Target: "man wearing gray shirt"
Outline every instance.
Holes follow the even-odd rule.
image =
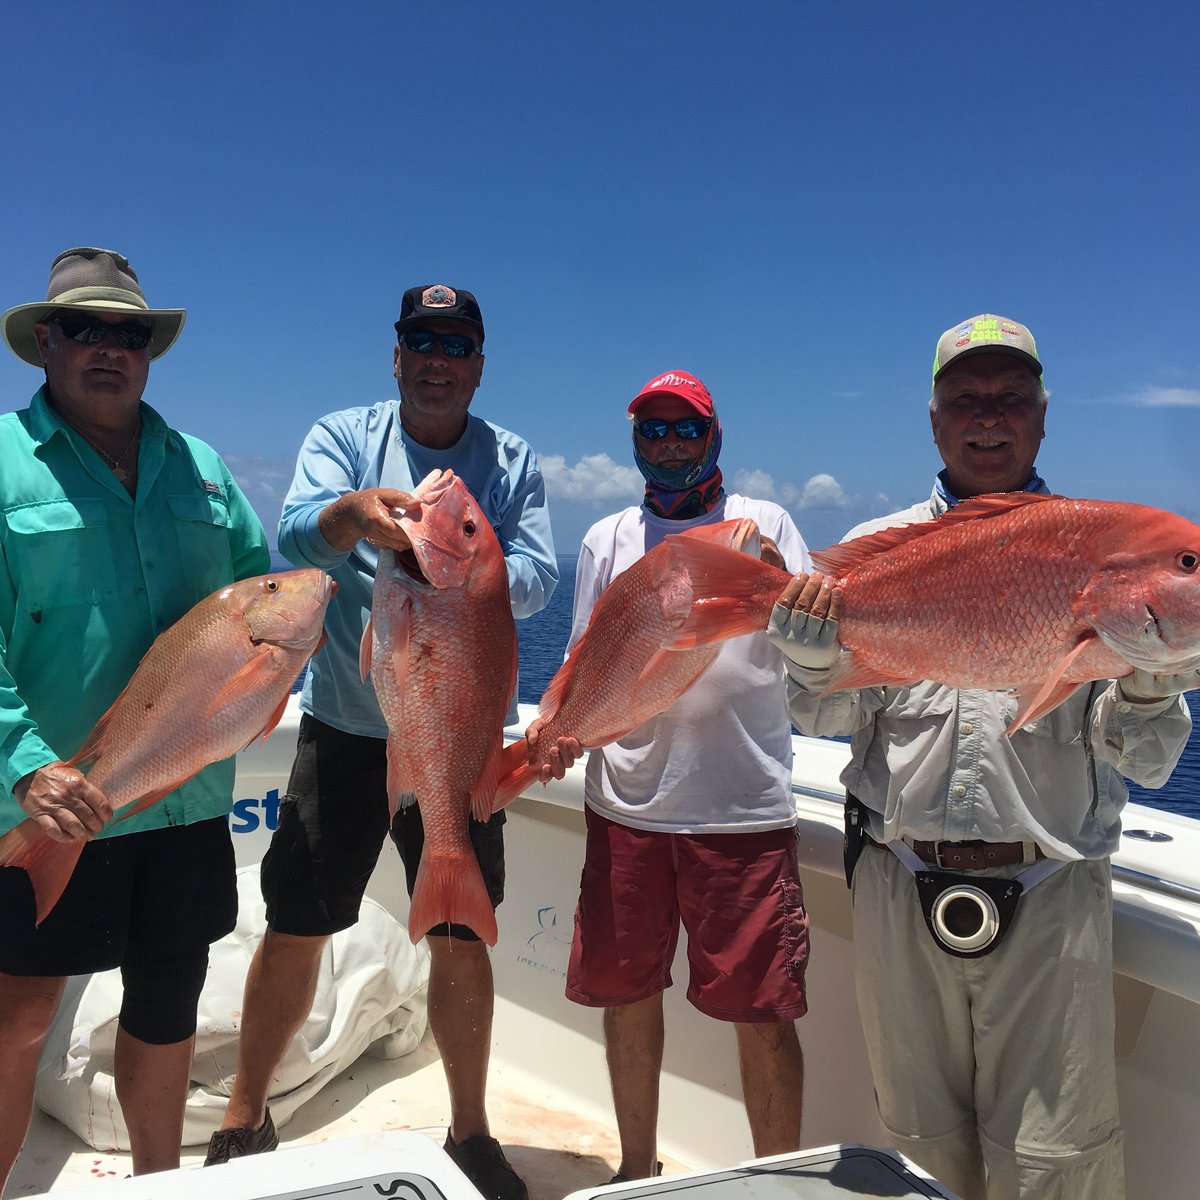
[[[1081,687],[1063,704],[1004,738],[1018,708],[1011,693],[952,689],[934,682],[822,694],[841,651],[835,639],[841,597],[828,576],[796,575],[772,614],[771,636],[787,657],[790,709],[795,726],[808,735],[851,735],[851,761],[841,777],[848,791],[847,871],[852,877],[858,998],[882,1122],[895,1146],[967,1200],[1068,1197],[1072,1200],[1117,1200],[1124,1195],[1121,1129],[1115,1079],[1110,855],[1118,844],[1126,777],[1150,788],[1163,785],[1187,742],[1192,722],[1180,692],[1200,685],[1198,675],[1156,676],[1143,672]],[[930,412],[934,439],[944,463],[929,501],[853,529],[847,538],[940,516],[960,500],[987,493],[1049,490],[1033,466],[1044,431],[1046,399],[1034,337],[1019,323],[986,313],[953,326],[938,341]]]

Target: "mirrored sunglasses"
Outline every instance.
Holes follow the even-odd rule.
[[[411,329],[397,336],[399,343],[414,352],[424,355],[432,354],[435,344],[440,345],[441,351],[446,357],[460,359],[467,358],[479,349],[479,344],[466,335],[438,333],[420,329]]]
[[[669,429],[673,429],[675,436],[683,440],[692,440],[704,437],[712,425],[712,418],[690,417],[673,421],[658,419],[644,419],[637,422],[635,427],[639,436],[646,440],[658,440],[665,437]]]
[[[152,339],[153,328],[133,320],[110,325],[86,313],[66,311],[54,314],[47,319],[58,326],[66,336],[84,345],[98,345],[110,334],[115,338],[119,346],[128,350],[141,350],[146,348]]]

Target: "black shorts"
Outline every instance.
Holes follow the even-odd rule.
[[[355,924],[361,902],[388,830],[386,739],[346,733],[303,713],[299,730],[296,756],[279,813],[279,821],[260,871],[268,924],[274,931],[299,936],[326,936]],[[485,823],[469,821],[469,834],[494,909],[502,902],[504,890],[503,815],[502,811]],[[411,897],[424,842],[424,830],[418,805],[399,810],[390,832],[403,860],[407,890]],[[466,926],[442,924],[428,931],[431,935],[478,941],[477,935]]]
[[[28,875],[17,867],[0,868],[0,972],[18,976],[61,976],[93,973],[122,966],[128,952],[143,960],[202,951],[234,929],[238,912],[234,854],[227,817],[222,816],[194,823],[99,839],[86,844],[61,899],[39,927],[34,925],[35,905]]]

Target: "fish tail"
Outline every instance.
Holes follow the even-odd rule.
[[[469,852],[453,855],[431,853],[427,844],[422,855],[414,887],[408,922],[410,939],[415,943],[433,927],[445,922],[467,926],[489,946],[495,945],[497,938],[495,914],[476,858]]]
[[[85,843],[81,841],[61,842],[52,839],[40,829],[35,821],[28,819],[0,837],[0,866],[18,867],[26,871],[33,887],[36,909],[36,924],[40,925],[56,904],[67,886]]]

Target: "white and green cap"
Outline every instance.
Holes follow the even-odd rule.
[[[933,367],[933,382],[936,383],[941,373],[952,363],[968,355],[985,352],[1011,355],[1023,361],[1040,377],[1042,369],[1033,335],[1027,327],[1016,321],[993,314],[981,314],[961,322],[944,332],[938,340]]]

